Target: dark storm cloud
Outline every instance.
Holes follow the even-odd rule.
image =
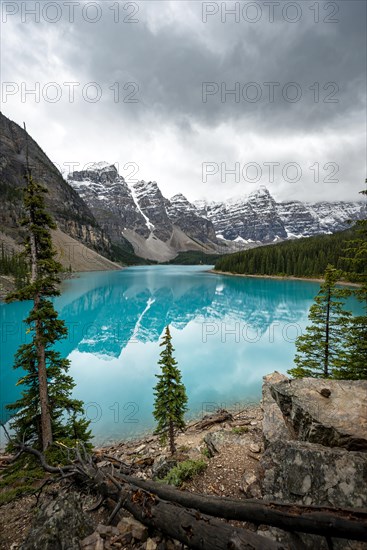
[[[201,2],[165,1],[137,2],[136,23],[123,23],[125,3],[120,2],[120,21],[115,24],[113,7],[118,3],[103,0],[100,4],[103,16],[95,24],[81,18],[81,7],[94,3],[85,1],[75,10],[75,19],[72,23],[64,9],[61,20],[53,24],[47,21],[21,23],[20,16],[9,16],[3,27],[3,81],[26,82],[31,89],[35,82],[55,82],[63,88],[63,98],[57,102],[22,100],[19,93],[9,98],[3,112],[18,122],[28,121],[34,137],[49,147],[54,161],[97,160],[123,163],[134,160],[140,167],[139,178],[157,179],[168,196],[182,190],[191,199],[200,197],[222,198],[248,191],[248,185],[223,182],[220,174],[206,187],[201,180],[201,165],[205,161],[226,162],[230,167],[234,162],[298,161],[307,175],[301,184],[293,185],[278,176],[270,187],[278,198],[325,199],[355,199],[365,177],[366,3],[362,1],[312,2],[306,1],[274,3],[274,22],[269,21],[268,9],[262,1],[257,2],[262,16],[254,23],[221,14],[221,6],[246,6],[255,2],[210,3],[218,12],[203,22],[202,14],[205,4]],[[310,180],[310,166],[317,161],[321,166],[329,160],[339,165],[338,184]],[[97,103],[86,101],[80,93],[87,82],[95,82],[104,93]],[[286,5],[294,5],[303,15],[293,24],[283,15]],[[64,82],[79,82],[74,103],[68,101]],[[236,87],[240,94],[237,101],[228,92]],[[203,98],[203,88],[217,92]],[[119,101],[115,96],[114,83],[119,83]],[[126,102],[132,91],[138,102]],[[127,83],[135,83],[135,87],[123,88]],[[288,18],[295,16],[291,6]],[[250,101],[259,93],[258,101]]]
[[[290,23],[280,18],[271,23],[265,18],[257,23],[222,21],[218,18],[209,18],[207,23],[201,22],[201,2],[190,7],[195,29],[182,28],[181,24],[163,25],[153,33],[149,24],[150,15],[144,2],[140,4],[139,24],[118,26],[105,18],[91,30],[90,24],[80,20],[71,29],[71,34],[64,37],[71,42],[66,62],[86,78],[105,84],[133,81],[139,85],[141,102],[138,109],[121,109],[123,115],[142,116],[153,110],[159,117],[179,122],[182,129],[189,129],[191,121],[215,127],[223,121],[244,119],[251,125],[263,130],[287,131],[298,128],[315,131],[359,109],[363,112],[364,107],[366,55],[365,51],[366,37],[365,23],[366,3],[357,1],[339,3],[338,23],[315,23],[305,8],[306,2],[297,3],[303,7],[304,16],[298,23]],[[203,83],[223,84],[223,91],[206,96],[206,102],[202,101]],[[232,94],[224,93],[234,88],[237,82],[240,86],[239,103]],[[280,83],[274,86],[274,101],[269,100],[271,92],[269,82]],[[116,111],[114,103],[110,102],[105,108]],[[242,87],[250,82],[256,82],[257,86]],[[164,3],[155,3],[157,9]],[[292,100],[301,94],[298,101]],[[320,97],[315,102],[315,93]],[[295,82],[297,87],[288,84]],[[252,101],[257,95],[260,99]]]

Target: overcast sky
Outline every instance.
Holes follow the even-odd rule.
[[[167,198],[181,191],[191,200],[204,198],[218,200],[249,193],[261,184],[266,185],[276,199],[325,200],[357,200],[366,175],[366,1],[234,2],[166,1],[125,2],[31,2],[2,2],[2,112],[20,125],[25,121],[29,132],[51,159],[68,173],[68,163],[79,163],[80,170],[88,162],[104,161],[117,164],[122,175],[130,179],[156,180]],[[39,97],[26,91],[39,88]]]

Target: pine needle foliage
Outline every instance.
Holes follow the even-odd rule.
[[[72,377],[67,374],[71,363],[62,357],[54,348],[56,343],[67,336],[67,329],[64,322],[60,320],[51,299],[59,294],[59,273],[62,267],[56,259],[52,243],[51,230],[56,228],[55,222],[45,209],[45,196],[47,189],[33,180],[29,168],[26,173],[26,185],[23,198],[25,214],[22,224],[25,228],[27,236],[24,245],[24,256],[29,267],[25,283],[21,288],[8,296],[7,301],[28,300],[32,302],[32,307],[26,319],[27,331],[31,336],[31,341],[20,346],[16,354],[14,368],[25,371],[17,384],[23,388],[21,396],[16,402],[6,406],[14,415],[11,421],[11,426],[14,430],[17,438],[45,450],[56,440],[81,440],[87,443],[90,438],[89,423],[83,416],[83,403],[70,397],[75,384]]]
[[[172,345],[169,327],[167,325],[162,341],[160,345],[163,349],[160,354],[160,359],[158,363],[161,369],[161,374],[156,375],[158,381],[154,389],[155,401],[153,415],[157,422],[157,426],[155,432],[161,435],[164,442],[168,439],[171,453],[174,454],[176,450],[175,441],[175,431],[185,429],[184,415],[187,410],[187,397],[185,387],[181,380],[181,374],[176,361],[173,356],[174,349]]]
[[[298,338],[296,342],[297,353],[294,361],[297,366],[287,371],[295,378],[306,377],[327,378],[334,377],[335,371],[339,364],[345,331],[348,330],[351,316],[350,312],[344,310],[345,291],[335,287],[341,275],[340,271],[329,265],[326,269],[323,282],[313,304],[310,309],[309,316],[310,325],[306,327],[305,333]]]
[[[349,271],[355,280],[359,282],[360,286],[351,292],[362,305],[362,314],[353,317],[346,335],[345,341],[338,365],[335,372],[335,376],[340,379],[367,379],[367,218],[357,222],[356,229],[356,238],[348,242],[348,245],[345,250],[346,260],[349,266]],[[367,195],[367,191],[361,191],[362,194]]]

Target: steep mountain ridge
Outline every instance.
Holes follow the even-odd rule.
[[[54,217],[58,227],[59,242],[63,242],[63,255],[65,267],[74,267],[76,243],[80,243],[84,256],[84,270],[93,270],[95,265],[99,265],[101,269],[118,267],[102,258],[98,258],[98,253],[107,258],[112,256],[111,242],[99,225],[90,209],[75,190],[69,186],[55,166],[35,141],[18,125],[0,113],[0,232],[4,237],[0,237],[0,241],[5,243],[7,248],[16,250],[23,237],[20,221],[23,215],[22,208],[22,190],[25,185],[24,177],[26,162],[26,151],[28,146],[28,158],[33,177],[47,188],[48,192],[45,198],[47,207]],[[95,251],[90,255],[92,262],[86,259],[88,249]],[[69,246],[69,252],[65,251],[65,246]],[[77,266],[82,267],[80,261]]]
[[[277,202],[264,185],[246,197],[238,197],[219,202],[197,201],[192,203],[180,192],[169,199],[164,197],[157,183],[153,181],[140,181],[130,186],[118,172],[115,166],[105,162],[91,164],[83,170],[70,174],[66,182],[58,170],[34,140],[28,135],[29,160],[34,177],[48,188],[47,206],[57,222],[58,228],[66,236],[60,241],[67,242],[68,237],[108,258],[116,258],[131,263],[148,260],[163,262],[175,258],[179,252],[192,252],[207,254],[223,254],[274,242],[340,231],[349,227],[349,220],[353,221],[366,217],[366,202],[327,202],[305,203],[298,201]],[[0,113],[0,233],[13,241],[14,249],[23,236],[19,222],[22,216],[22,192],[26,159],[27,135],[23,129]],[[94,269],[87,262],[84,269]]]
[[[112,242],[118,246],[122,239],[127,239],[132,245],[136,254],[145,258],[158,261],[165,261],[174,258],[179,251],[198,250],[204,253],[219,252],[220,244],[217,239],[213,225],[210,220],[202,217],[194,206],[182,195],[176,196],[169,200],[163,196],[156,182],[143,180],[129,186],[114,166],[106,163],[95,163],[85,171],[75,172],[69,175],[68,182],[79,194],[88,205],[99,223],[110,237]]]
[[[334,202],[304,203],[297,201],[276,202],[265,185],[245,197],[232,198],[223,202],[189,201],[181,192],[168,199],[163,196],[156,181],[139,181],[130,187],[114,166],[107,163],[96,163],[87,170],[70,174],[68,181],[86,202],[99,222],[114,243],[118,244],[121,238],[125,238],[132,244],[137,255],[159,261],[166,261],[173,258],[180,252],[195,250],[207,253],[227,253],[257,245],[340,231],[349,227],[349,220],[358,220],[365,216],[366,206],[364,202]]]
[[[344,230],[351,226],[349,221],[355,221],[366,217],[366,201],[342,202],[314,202],[287,201],[277,203],[265,186],[261,186],[258,190],[246,197],[233,199],[223,202],[212,202],[198,201],[194,203],[201,215],[212,221],[217,235],[221,235],[223,238],[240,242],[254,242],[266,244],[280,240],[305,237],[321,234],[329,234]]]

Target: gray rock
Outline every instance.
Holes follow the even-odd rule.
[[[285,442],[275,441],[268,445],[261,462],[264,474],[262,487],[264,500],[277,500],[309,505],[329,506],[351,508],[362,508],[367,507],[367,454],[360,452],[348,451],[338,448],[328,448],[324,446],[306,442],[292,441]]]
[[[262,395],[263,423],[263,435],[265,447],[270,443],[278,439],[282,441],[287,441],[291,437],[284,421],[283,415],[279,407],[275,401],[270,391],[271,385],[280,382],[289,380],[286,376],[277,372],[272,373],[263,378]]]
[[[155,460],[153,465],[152,470],[153,479],[163,479],[169,472],[173,468],[177,465],[177,460],[169,457],[161,456]]]
[[[291,380],[277,372],[264,378],[263,395],[265,452],[262,457],[263,478],[262,489],[264,499],[275,500],[309,505],[330,506],[350,508],[362,508],[367,506],[367,453],[355,449],[365,450],[367,415],[367,381],[345,381],[310,379]]]
[[[133,518],[122,518],[118,524],[117,528],[122,535],[129,533],[133,536],[131,537],[141,542],[145,542],[148,537],[148,528],[137,520]]]
[[[226,447],[227,445],[234,444],[243,446],[247,446],[251,440],[251,437],[246,434],[239,435],[230,430],[221,429],[217,431],[207,433],[204,438],[204,441],[207,445],[211,453],[219,453],[222,447]]]
[[[153,539],[149,538],[148,538],[146,542],[145,550],[156,550],[158,545],[157,544]]]
[[[245,472],[243,476],[241,488],[242,492],[246,495],[247,498],[261,498],[261,489],[258,478],[254,473],[250,472]]]
[[[311,378],[306,379],[284,380],[269,385],[270,392],[287,423],[291,424],[296,440],[313,442],[330,447],[343,447],[349,450],[367,450],[367,381],[323,380]],[[330,397],[325,398],[325,389]]]
[[[80,496],[73,493],[66,495],[59,495],[55,500],[49,501],[45,501],[40,507],[35,518],[31,531],[25,543],[21,546],[21,550],[80,550],[79,541],[83,539],[93,531],[93,527],[89,516],[83,512]]]
[[[260,453],[261,451],[261,446],[255,443],[251,443],[249,446],[249,450],[253,453]]]
[[[96,532],[100,534],[102,538],[121,534],[120,533],[120,531],[115,527],[110,525],[98,524],[97,529],[96,527]]]
[[[104,548],[104,542],[101,536],[98,532],[94,532],[80,542],[80,546],[81,550],[103,550]]]

